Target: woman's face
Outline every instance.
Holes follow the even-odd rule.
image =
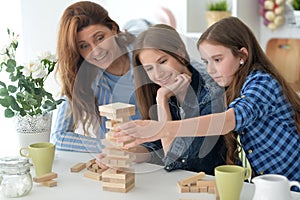
[[[102,69],[106,69],[118,56],[116,56],[117,52],[117,45],[114,37],[117,33],[116,29],[111,30],[107,27],[99,24],[91,25],[84,28],[78,32],[76,40],[80,55],[88,62],[97,66]]]
[[[238,69],[240,64],[241,58],[237,57],[236,56],[235,58],[230,49],[225,47],[221,45],[215,45],[209,43],[209,42],[203,41],[199,46],[199,51],[202,59],[206,65],[207,69],[207,71],[217,84],[223,87],[229,86],[229,85],[232,81],[235,73]]]
[[[170,55],[160,50],[152,49],[145,49],[140,51],[139,57],[140,61],[149,77],[153,82],[161,86],[166,86],[174,83],[175,82],[175,78],[180,74],[185,73],[191,76],[191,74],[187,67],[181,63],[176,59]]]

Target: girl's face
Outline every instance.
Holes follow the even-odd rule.
[[[177,75],[184,73],[185,73],[191,76],[191,72],[187,69],[188,68],[170,55],[160,50],[154,49],[145,49],[140,51],[139,58],[140,60],[143,65],[144,69],[148,75],[151,80],[155,83],[161,86],[165,86],[173,84],[175,82]]]
[[[86,27],[82,30],[78,32],[76,40],[80,55],[88,62],[97,66],[100,68],[105,69],[113,62],[116,57],[117,51],[117,45],[114,37],[111,37],[117,34],[117,30],[111,30],[107,27],[99,24],[91,25]]]
[[[221,45],[214,45],[206,41],[203,41],[199,46],[199,51],[202,59],[206,65],[207,69],[207,71],[214,80],[218,85],[224,87],[229,86],[233,79],[233,77],[235,73],[238,69],[240,64],[241,58],[239,57],[234,57],[230,49],[225,47]]]

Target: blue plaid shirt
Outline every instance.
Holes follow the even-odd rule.
[[[257,175],[264,174],[281,174],[285,176],[290,180],[300,181],[300,137],[297,131],[294,119],[294,112],[291,105],[284,94],[281,85],[273,78],[268,74],[258,71],[254,71],[249,74],[241,90],[240,96],[230,103],[229,108],[234,108],[236,123],[235,131],[239,133],[242,145],[253,170]]]

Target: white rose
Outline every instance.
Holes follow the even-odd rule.
[[[29,77],[31,74],[33,79],[44,78],[47,74],[46,70],[45,69],[39,61],[34,61],[36,62],[30,62],[29,64],[25,65],[23,69],[22,70],[22,74],[23,72],[24,76]]]

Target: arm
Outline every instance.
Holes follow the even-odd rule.
[[[115,129],[116,133],[114,135],[118,141],[128,141],[134,138],[135,140],[127,145],[126,146],[127,148],[132,147],[145,142],[154,141],[162,138],[169,137],[188,137],[203,136],[224,135],[232,131],[235,127],[235,116],[233,108],[231,108],[225,112],[212,114],[203,116],[176,121],[159,122],[150,120],[139,120],[126,123],[121,125]]]
[[[102,147],[100,140],[95,138],[89,137],[75,133],[74,134],[73,125],[73,118],[71,114],[70,116],[70,103],[66,98],[65,100],[59,107],[57,111],[56,119],[54,124],[53,131],[51,134],[51,141],[55,144],[57,149],[62,150],[82,152],[100,152],[101,150],[101,145]]]

